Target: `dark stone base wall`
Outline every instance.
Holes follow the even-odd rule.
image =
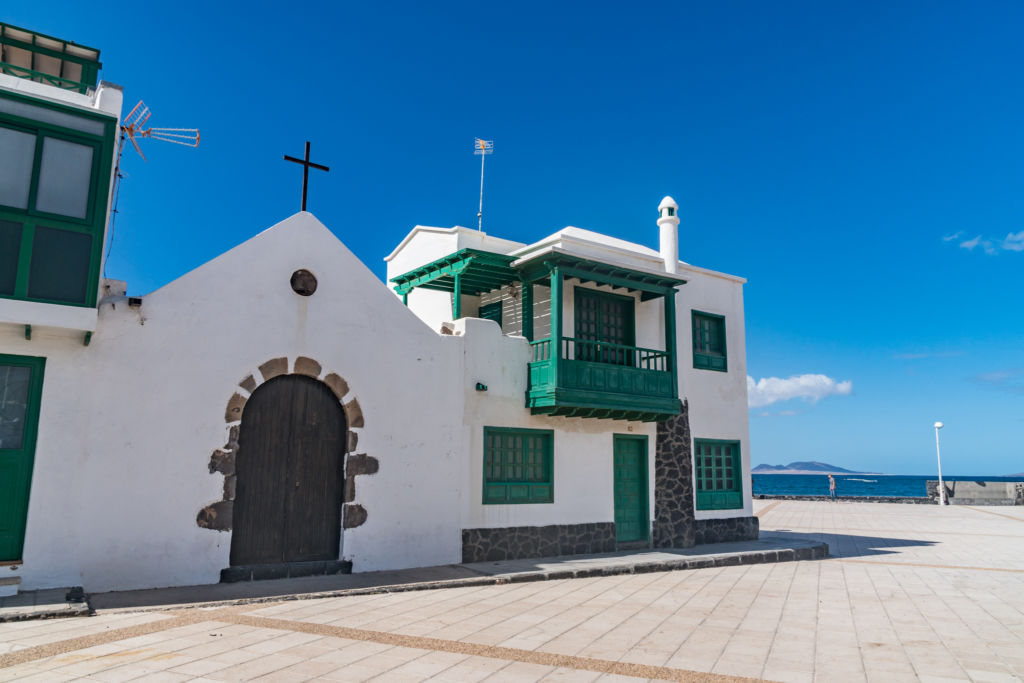
[[[759,520],[755,516],[720,519],[695,520],[695,541],[697,545],[752,540],[757,540],[759,532]]]
[[[691,441],[687,401],[683,401],[681,414],[668,420],[658,423],[655,450],[655,471],[654,494],[655,498],[652,545],[657,548],[685,548],[695,545],[694,494],[693,490]]]
[[[462,534],[462,563],[595,553],[610,552],[616,550],[615,527],[613,522],[555,525],[537,527],[519,527],[463,529]]]

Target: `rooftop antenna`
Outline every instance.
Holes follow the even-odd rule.
[[[474,155],[481,155],[481,169],[480,196],[478,212],[478,231],[482,231],[482,208],[485,156],[493,153],[493,141],[476,138]]]
[[[122,148],[124,137],[128,139],[141,157],[146,160],[136,138],[151,138],[197,148],[200,139],[199,130],[192,128],[142,128],[151,116],[151,111],[141,100],[128,114],[121,125],[122,139]]]
[[[120,126],[121,136],[119,143],[115,171],[114,204],[111,217],[110,238],[104,263],[104,278],[106,274],[106,263],[112,250],[114,223],[117,215],[120,183],[124,176],[120,169],[125,140],[130,141],[137,153],[146,162],[146,158],[139,145],[137,138],[151,138],[197,148],[200,139],[199,130],[192,128],[142,128],[152,114],[141,99],[123,120]]]

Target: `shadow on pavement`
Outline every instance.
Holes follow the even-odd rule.
[[[828,532],[795,532],[782,529],[776,530],[761,530],[760,537],[764,539],[772,538],[790,541],[821,541],[828,544],[830,557],[850,558],[854,557],[879,556],[900,554],[902,548],[917,547],[928,547],[938,545],[938,542],[921,539],[893,538],[879,537]]]

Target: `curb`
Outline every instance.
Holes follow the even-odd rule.
[[[31,620],[36,620],[92,616],[94,613],[86,602],[75,603],[70,607],[59,609],[47,609],[47,610],[7,614],[0,614],[0,623],[6,623]]]
[[[823,542],[814,542],[800,548],[789,548],[705,556],[681,557],[677,560],[662,560],[619,566],[525,572],[416,583],[398,584],[317,592],[217,600],[198,603],[130,608],[124,607],[112,608],[108,612],[151,611],[164,611],[259,604],[291,601],[443,589],[450,588],[470,587],[634,574],[796,561],[820,560],[828,557],[828,544]],[[24,618],[43,618],[31,616]]]

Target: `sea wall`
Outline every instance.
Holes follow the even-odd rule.
[[[936,504],[936,500],[926,497],[867,496],[837,496],[835,500],[846,502],[915,504]],[[754,494],[752,499],[763,500],[819,501],[831,501],[830,497],[821,495],[786,495]]]
[[[948,503],[954,505],[1024,505],[1024,481],[1011,482],[1001,481],[977,481],[943,481]],[[932,502],[938,502],[938,481],[926,481],[927,495]]]

